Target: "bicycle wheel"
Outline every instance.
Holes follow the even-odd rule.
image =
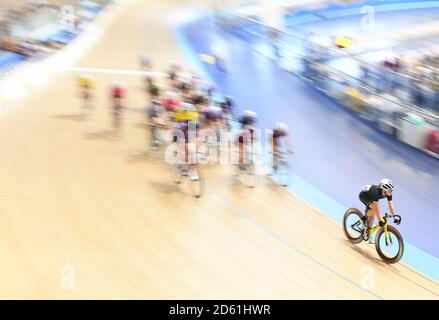
[[[253,163],[250,163],[245,165],[246,167],[244,174],[245,185],[246,185],[250,188],[254,188],[256,185],[256,179],[255,168]]]
[[[343,222],[344,232],[349,241],[354,244],[357,244],[363,241],[363,234],[364,226],[362,220],[363,216],[359,210],[355,208],[349,208],[344,215]]]
[[[383,229],[385,228],[382,228],[377,232],[375,240],[375,244],[378,254],[382,260],[389,264],[393,264],[398,262],[402,257],[404,250],[404,244],[402,236],[396,228],[388,224],[387,229],[387,236]]]
[[[277,175],[280,182],[283,187],[287,187],[291,185],[292,183],[292,172],[288,163],[286,162],[281,162],[279,165],[277,172]]]
[[[198,179],[194,180],[189,175],[188,180],[188,186],[189,192],[192,196],[196,198],[200,198],[203,195],[204,191],[205,183],[204,178],[199,167],[197,169],[197,173]]]
[[[176,184],[180,184],[182,180],[183,172],[182,165],[178,164],[174,164],[176,165],[173,165],[173,179]]]

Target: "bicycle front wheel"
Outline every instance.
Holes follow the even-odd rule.
[[[193,176],[188,177],[188,186],[189,192],[192,196],[196,198],[200,198],[203,195],[205,187],[205,183],[204,178],[200,169],[201,168],[197,168],[196,173],[196,178],[195,180]]]
[[[249,188],[253,188],[256,186],[257,180],[255,169],[254,165],[251,163],[246,165],[246,169],[244,175],[245,183]]]
[[[291,185],[292,183],[292,172],[289,165],[286,162],[284,163],[281,162],[277,171],[277,175],[280,182],[283,187],[287,187]]]
[[[387,263],[392,264],[399,262],[402,257],[404,250],[404,244],[402,236],[396,228],[388,224],[387,229],[387,234],[382,227],[377,233],[375,240],[375,244],[377,252],[381,259]]]

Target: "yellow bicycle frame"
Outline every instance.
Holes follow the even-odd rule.
[[[369,236],[373,234],[373,233],[377,231],[381,228],[378,222],[378,224],[371,228],[368,233]],[[387,225],[388,227],[388,218],[386,217],[384,218],[385,224],[384,226],[383,226],[386,237],[389,237],[388,230]]]

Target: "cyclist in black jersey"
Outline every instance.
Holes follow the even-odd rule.
[[[380,226],[384,226],[384,222],[378,202],[382,199],[387,198],[389,210],[392,217],[396,216],[395,210],[393,204],[393,195],[394,183],[389,179],[382,179],[378,185],[368,185],[364,186],[362,191],[360,192],[359,197],[360,201],[366,206],[365,224],[366,222],[369,229],[373,226],[374,217],[378,217]],[[374,242],[373,241],[370,237],[370,242]]]

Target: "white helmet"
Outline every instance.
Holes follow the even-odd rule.
[[[169,99],[178,99],[179,97],[178,93],[174,91],[167,91],[166,93],[166,97]]]
[[[254,118],[258,117],[256,116],[258,115],[254,112],[249,110],[245,110],[244,112],[244,116]]]
[[[221,113],[222,111],[223,110],[219,107],[215,106],[211,106],[210,105],[209,110],[215,113]]]
[[[122,88],[123,87],[124,87],[123,83],[119,81],[112,81],[112,86],[113,88],[118,87]]]
[[[385,178],[380,181],[380,186],[383,190],[392,192],[394,188],[394,183],[389,179]]]
[[[85,79],[89,80],[87,79],[91,79],[93,78],[90,74],[82,73],[79,75],[80,80],[81,79]]]
[[[194,105],[190,103],[182,103],[182,108],[188,111],[194,111],[196,110]]]
[[[288,130],[288,126],[286,124],[281,122],[277,122],[276,124],[276,128],[277,130],[287,132]]]

